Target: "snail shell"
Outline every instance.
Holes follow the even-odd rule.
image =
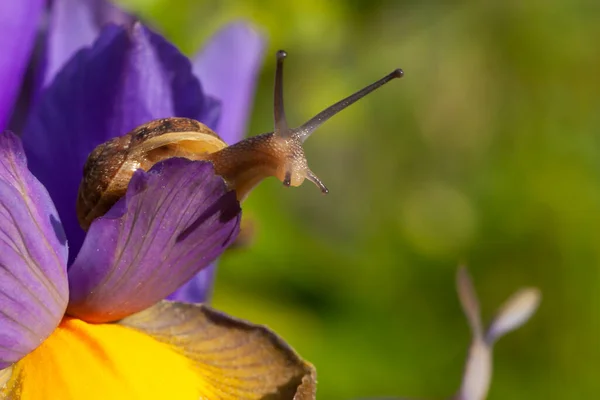
[[[224,148],[228,145],[213,131],[201,123],[187,118],[168,118],[152,121],[135,129],[124,136],[117,137],[96,147],[86,161],[83,172],[83,179],[79,188],[77,203],[77,216],[82,227],[86,230],[94,219],[105,214],[126,192],[130,180],[137,169],[149,170],[155,163],[173,157],[182,157],[194,160],[204,160],[208,155]]]

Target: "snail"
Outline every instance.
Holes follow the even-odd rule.
[[[182,157],[192,160],[201,160],[213,162],[215,173],[223,178],[229,189],[234,190],[239,201],[243,201],[254,186],[266,177],[275,176],[286,186],[299,186],[306,179],[312,182],[325,194],[328,190],[318,177],[309,169],[302,145],[312,132],[334,115],[391,80],[403,76],[403,71],[398,69],[346,98],[325,109],[298,128],[288,128],[283,101],[283,61],[288,54],[284,51],[278,51],[276,55],[277,60],[274,91],[274,108],[275,130],[271,132],[251,137],[229,146],[213,131],[201,123],[192,119],[175,117],[155,120],[138,127],[126,134],[101,144],[92,151],[85,164],[77,201],[77,213],[80,224],[85,231],[94,219],[103,215],[125,194],[130,180],[137,169],[149,170],[155,163],[173,157]]]

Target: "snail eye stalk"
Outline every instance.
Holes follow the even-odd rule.
[[[289,137],[291,132],[288,127],[285,112],[283,98],[283,62],[287,55],[285,51],[281,50],[277,52],[276,57],[277,62],[274,89],[274,122],[275,128],[274,133],[280,137],[284,138]]]
[[[318,128],[329,119],[355,102],[394,79],[403,77],[404,73],[401,69],[396,69],[384,77],[332,105],[319,113],[298,128],[289,128],[286,119],[283,95],[283,63],[288,54],[282,50],[276,53],[276,67],[274,91],[274,135],[287,143],[289,150],[285,157],[285,165],[282,182],[286,186],[298,186],[305,178],[312,182],[324,193],[328,193],[328,189],[323,183],[308,167],[302,146],[305,140]]]

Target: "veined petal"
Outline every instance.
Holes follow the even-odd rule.
[[[120,321],[121,325],[128,326],[146,333],[163,343],[173,346],[192,361],[202,380],[201,391],[201,398],[242,399],[285,399],[306,400],[315,398],[316,388],[316,373],[312,365],[302,360],[285,342],[266,327],[235,319],[204,305],[179,303],[163,301],[151,308]]]
[[[33,111],[23,137],[32,172],[44,183],[56,204],[65,228],[71,249],[71,261],[80,248],[84,235],[74,212],[78,188],[84,164],[90,152],[98,145],[116,136],[122,135],[139,125],[161,117],[179,116],[196,119],[214,127],[219,112],[215,101],[203,95],[198,81],[192,73],[190,61],[170,44],[138,23],[131,28],[107,26],[92,48],[83,50],[70,60],[41,96]]]
[[[213,292],[218,260],[204,269],[167,298],[169,300],[191,303],[205,303],[209,302]],[[254,231],[252,220],[245,217],[241,219],[240,232],[236,239],[228,249],[240,247],[247,247],[252,239]]]
[[[212,164],[207,162],[195,162],[179,158],[172,158],[157,164],[147,173],[138,169],[131,181],[126,195],[105,216],[93,221],[80,253],[69,270],[70,299],[67,313],[90,322],[114,321],[149,307],[164,298],[217,258],[235,238],[239,229],[240,209],[234,191],[228,192],[221,177],[215,175]]]
[[[18,97],[19,90],[34,44],[39,21],[45,2],[44,0],[30,0],[8,1],[0,1],[0,81],[2,85],[0,92],[0,133],[6,128],[14,103]]]
[[[53,330],[61,319],[67,304],[67,284],[66,269],[67,249],[65,239],[57,213],[45,189],[28,171],[25,156],[19,140],[13,133],[5,132],[0,135],[0,369],[4,368],[23,357],[37,347]]]
[[[236,22],[226,26],[219,31],[209,40],[204,48],[193,60],[193,72],[200,79],[206,92],[220,100],[222,105],[222,117],[218,123],[216,130],[224,141],[230,144],[234,144],[243,138],[246,132],[249,114],[253,103],[254,93],[264,56],[265,44],[265,38],[249,24],[242,22]]]
[[[47,86],[70,58],[80,49],[91,46],[98,37],[103,26],[109,23],[115,23],[123,25],[129,25],[133,23],[133,18],[108,1],[104,0],[53,0],[50,10],[50,17],[46,41],[45,62],[43,74],[43,86]]]

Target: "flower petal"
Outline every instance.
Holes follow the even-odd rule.
[[[519,291],[509,298],[499,310],[491,324],[486,335],[486,342],[491,344],[502,336],[511,331],[516,329],[525,323],[535,312],[538,307],[541,300],[541,294],[538,288],[526,288]]]
[[[159,341],[175,347],[193,361],[203,381],[201,398],[244,399],[285,399],[306,400],[315,398],[316,386],[316,373],[313,366],[301,359],[281,338],[265,327],[230,317],[205,305],[179,303],[163,301],[151,308],[122,320],[119,324],[137,329],[150,335]]]
[[[78,188],[84,164],[89,153],[98,145],[116,136],[122,135],[139,125],[161,117],[179,116],[196,119],[208,125],[215,125],[219,108],[215,101],[203,95],[198,81],[192,73],[190,61],[163,38],[137,23],[130,29],[113,26],[106,27],[91,49],[82,50],[68,62],[52,83],[43,93],[32,114],[23,138],[32,171],[46,186],[56,204],[68,237],[72,260],[83,242],[84,232],[80,227],[74,212]]]
[[[0,1],[0,59],[0,81],[2,85],[0,92],[0,133],[6,128],[14,104],[18,96],[19,90],[34,44],[39,22],[45,2],[44,0],[30,0],[8,1]]]
[[[488,394],[492,376],[492,348],[479,338],[474,338],[471,344],[467,360],[463,374],[463,378],[457,398],[463,400],[484,400]]]
[[[205,303],[209,302],[213,291],[216,272],[217,261],[201,271],[189,281],[166,299],[170,300],[191,303]],[[248,247],[253,240],[255,231],[255,225],[253,220],[246,215],[241,219],[240,232],[235,241],[228,247],[228,251],[235,249]]]
[[[479,301],[473,284],[470,276],[465,266],[460,266],[457,272],[456,283],[458,296],[462,307],[474,337],[483,338],[483,326],[481,321]]]
[[[28,171],[25,156],[19,140],[13,133],[5,132],[0,135],[0,369],[4,368],[18,360],[36,348],[53,330],[58,324],[63,315],[68,300],[66,269],[67,250],[63,232],[55,209],[45,189]]]
[[[235,238],[239,229],[240,209],[234,191],[227,192],[223,179],[215,175],[212,164],[207,162],[195,162],[179,158],[173,158],[157,164],[148,173],[138,169],[129,185],[127,194],[105,216],[93,221],[80,253],[69,271],[70,298],[67,312],[89,322],[104,322],[117,320],[146,308],[164,298],[217,258]]]
[[[204,90],[222,101],[222,117],[219,121],[216,130],[224,141],[230,144],[235,143],[242,139],[245,134],[259,73],[264,56],[265,40],[261,34],[248,24],[243,22],[236,22],[228,25],[215,34],[193,61],[193,71],[203,84]]]
[[[98,37],[103,26],[112,23],[129,26],[135,22],[134,18],[106,0],[51,0],[48,14],[48,21],[44,29],[40,30],[38,41],[30,62],[18,100],[9,123],[9,128],[15,132],[23,132],[30,109],[39,97],[42,89],[48,86],[62,68],[79,50],[91,46]]]
[[[129,25],[133,23],[133,18],[106,0],[54,0],[51,5],[49,23],[46,42],[45,67],[43,74],[43,86],[47,86],[71,57],[82,48],[91,46],[98,37],[103,26],[111,22],[123,25]]]
[[[211,295],[216,272],[216,263],[213,263],[198,273],[173,293],[166,298],[170,300],[191,303],[203,303],[208,301]]]

